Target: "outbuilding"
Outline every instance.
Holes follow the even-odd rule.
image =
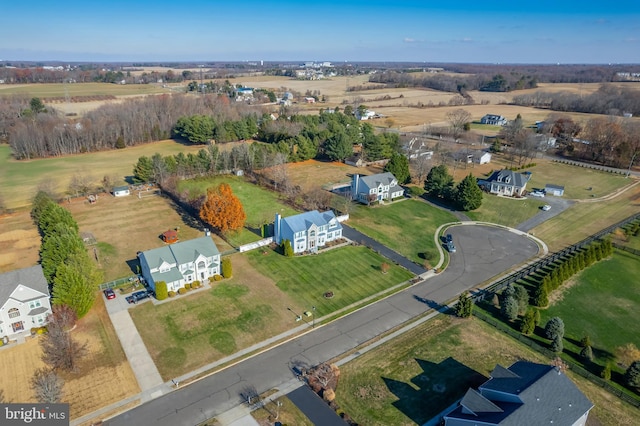
[[[119,186],[113,188],[113,195],[116,197],[126,196],[130,195],[130,191],[128,186]]]
[[[557,185],[551,184],[546,184],[545,186],[545,190],[546,194],[557,196],[563,196],[564,194],[564,186]]]

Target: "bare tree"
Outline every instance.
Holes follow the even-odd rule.
[[[432,166],[432,161],[430,156],[426,155],[417,155],[419,156],[410,160],[411,175],[415,182],[419,184],[423,184]]]
[[[77,367],[78,361],[87,353],[86,344],[81,344],[71,337],[70,328],[74,318],[69,315],[67,310],[56,309],[56,313],[49,315],[47,327],[49,332],[44,334],[39,342],[43,353],[42,360],[54,370],[61,369],[67,371],[74,371]]]
[[[31,387],[35,394],[36,399],[41,403],[57,403],[61,400],[63,393],[64,380],[61,378],[52,370],[42,368],[37,370],[36,370],[31,379]]]
[[[467,111],[461,108],[448,112],[446,115],[447,120],[451,126],[452,133],[455,139],[458,139],[464,131],[465,124],[471,122],[471,114]]]

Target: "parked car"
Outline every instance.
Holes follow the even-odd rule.
[[[551,208],[551,206],[547,204],[545,205],[544,205],[540,208],[544,211],[549,211]]]
[[[447,234],[446,236],[446,240],[447,244],[452,243],[453,241],[452,235],[451,234]]]
[[[453,253],[457,252],[455,246],[452,241],[450,242],[448,242],[446,246],[448,251],[448,252]]]
[[[136,304],[140,301],[150,297],[150,293],[145,290],[146,291],[139,291],[134,293],[126,298],[126,301],[130,304]]]
[[[115,292],[112,289],[108,288],[109,289],[105,289],[103,292],[105,296],[108,300],[114,299],[116,296]]]
[[[532,196],[537,197],[545,197],[545,194],[543,192],[539,191],[533,191],[529,194]]]

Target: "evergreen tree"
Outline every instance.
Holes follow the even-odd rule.
[[[283,254],[287,257],[292,257],[294,256],[294,252],[291,243],[288,239],[286,239],[282,241],[282,246]]]
[[[549,305],[548,292],[547,286],[544,282],[540,283],[536,289],[536,292],[534,296],[534,305],[538,307],[545,307]]]
[[[469,211],[474,210],[480,207],[482,203],[483,195],[482,191],[478,185],[475,177],[471,174],[469,174],[457,185],[455,193],[456,197],[455,201],[459,208],[464,211]]]
[[[469,295],[469,293],[465,291],[466,292],[461,293],[459,297],[458,302],[455,309],[456,311],[456,315],[461,318],[469,318],[472,314],[474,302]]]
[[[521,314],[525,313],[529,304],[529,295],[526,289],[522,286],[518,285],[514,285],[515,290],[514,297],[517,302],[518,306],[518,314]]]
[[[78,318],[81,318],[88,313],[95,300],[95,290],[99,281],[99,275],[94,269],[89,259],[82,259],[82,257],[78,257],[69,260],[68,263],[59,265],[56,271],[52,293],[52,303],[55,305],[67,305],[74,310]]]
[[[640,360],[639,360],[632,363],[626,371],[624,377],[625,383],[630,387],[636,390],[640,390]]]
[[[226,257],[222,259],[221,264],[221,268],[222,276],[225,278],[231,278],[232,276],[232,268],[231,259],[227,257]]]
[[[41,264],[45,278],[49,284],[53,284],[57,269],[60,265],[65,263],[70,259],[81,256],[86,256],[86,250],[83,242],[77,233],[61,224],[59,227],[55,228],[57,232],[47,235],[43,238],[40,252]]]
[[[145,183],[149,182],[153,179],[154,173],[153,164],[150,158],[146,156],[140,156],[137,162],[134,166],[133,173],[133,178],[134,182],[139,183]]]
[[[604,380],[609,381],[611,378],[611,363],[609,362],[607,362],[603,369],[601,373],[601,376]]]
[[[396,178],[400,184],[405,184],[410,182],[409,162],[406,156],[398,153],[393,153],[390,160],[385,166],[384,171],[392,173]]]
[[[521,332],[526,335],[532,334],[535,330],[535,314],[534,309],[529,309],[525,314],[522,321],[521,326]]]
[[[47,206],[51,204],[55,204],[51,196],[44,191],[38,191],[35,197],[33,198],[32,203],[31,216],[35,223],[38,224],[40,220],[41,215]]]
[[[587,345],[581,350],[580,355],[583,359],[589,361],[593,361],[593,351],[591,346],[589,345]]]
[[[353,154],[353,144],[349,140],[347,136],[344,132],[340,132],[335,134],[325,142],[324,148],[325,150],[325,154],[333,161],[342,161]]]
[[[516,319],[518,315],[518,303],[513,296],[509,296],[501,305],[501,313],[507,320],[512,321]]]
[[[547,338],[551,340],[554,340],[560,336],[560,340],[564,335],[564,323],[560,317],[552,317],[547,323],[545,327],[545,334]]]
[[[534,320],[535,326],[538,326],[541,322],[541,317],[540,310],[536,308],[533,308],[534,314]]]
[[[556,336],[553,340],[551,346],[552,351],[556,353],[559,353],[563,351],[563,344],[562,337],[560,336]]]
[[[446,165],[440,165],[432,168],[429,172],[425,181],[424,188],[430,195],[438,197],[443,197],[451,192],[454,186],[453,176],[449,175]]]
[[[165,300],[168,296],[168,292],[167,283],[164,281],[159,281],[155,283],[155,296],[157,300]]]

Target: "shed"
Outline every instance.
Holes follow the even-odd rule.
[[[545,186],[545,190],[546,194],[548,194],[556,196],[563,196],[564,194],[564,186],[557,185],[551,184],[546,184]]]
[[[128,186],[119,186],[113,188],[113,195],[116,197],[126,196],[130,195],[130,191]]]
[[[168,230],[162,234],[162,239],[165,243],[170,244],[174,243],[178,241],[178,232],[175,230]]]

